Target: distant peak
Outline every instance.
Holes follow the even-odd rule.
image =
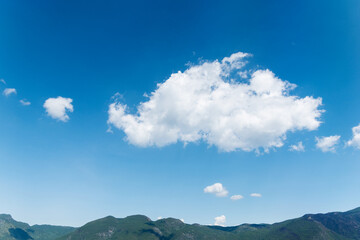
[[[347,211],[347,213],[360,213],[360,207]]]
[[[163,222],[175,224],[184,224],[184,222],[179,219],[173,218],[169,217],[171,218],[163,218],[156,221],[159,222]]]
[[[152,220],[148,217],[147,216],[138,214],[139,215],[134,215],[128,216],[124,219],[131,220],[143,221],[147,222]]]
[[[0,214],[0,219],[7,220],[13,220],[12,216],[9,214]]]

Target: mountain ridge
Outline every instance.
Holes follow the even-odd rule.
[[[306,214],[301,217],[271,224],[250,224],[246,223],[241,225],[225,227],[208,225],[192,224],[187,224],[178,219],[168,218],[152,221],[148,217],[141,215],[134,215],[123,218],[107,217],[96,220],[77,229],[73,232],[59,239],[60,240],[80,240],[84,239],[89,240],[105,239],[116,240],[130,239],[159,240],[213,239],[224,240],[228,239],[235,240],[292,240],[360,240],[360,207],[346,212],[333,212],[322,214]]]
[[[44,224],[40,225],[32,225],[14,220],[10,214],[0,214],[0,240],[100,240],[104,239],[113,240],[135,240],[139,239],[144,240],[200,240],[207,239],[228,240],[295,240],[360,240],[360,208],[356,208],[345,212],[335,212],[311,214],[306,214],[301,217],[287,220],[271,224],[253,224],[245,223],[240,225],[223,227],[211,225],[187,224],[178,219],[170,217],[153,221],[145,215],[140,214],[128,216],[124,218],[117,218],[113,216],[109,216],[91,221],[78,228],[60,226],[56,226]]]
[[[0,240],[54,240],[75,230],[75,228],[66,226],[59,226],[44,224],[40,224],[30,225],[26,223],[14,220],[10,214],[0,214]]]

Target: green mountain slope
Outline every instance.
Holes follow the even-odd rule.
[[[0,240],[54,240],[71,232],[76,228],[59,226],[43,225],[38,225],[30,226],[29,224],[16,221],[10,215],[6,214],[0,214]]]
[[[335,212],[324,214],[309,214],[304,216],[305,218],[309,218],[320,223],[327,228],[337,233],[352,239],[360,240],[360,208],[357,208],[347,212]]]
[[[79,228],[65,227],[46,225],[37,225],[31,226],[25,223],[15,221],[10,215],[4,214],[0,215],[0,240],[106,240],[205,240],[303,240],[360,240],[360,208],[345,212],[335,212],[324,214],[307,214],[302,217],[273,224],[245,224],[230,227],[210,226],[195,224],[186,224],[177,219],[170,218],[153,221],[147,217],[142,215],[136,215],[123,218],[117,218],[110,216],[90,222]]]
[[[117,240],[134,240],[138,239],[145,240],[197,240],[214,239],[221,240],[225,239],[234,240],[238,239],[241,240],[341,240],[360,239],[360,208],[343,213],[309,214],[299,218],[273,224],[245,224],[238,226],[231,227],[207,226],[196,224],[189,225],[184,223],[177,219],[169,218],[156,221],[152,221],[145,216],[137,215],[124,218],[115,218],[111,216],[91,222],[58,240],[98,240],[102,239]]]

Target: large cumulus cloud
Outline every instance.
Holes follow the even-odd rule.
[[[262,149],[266,151],[271,148],[280,147],[284,144],[287,132],[301,130],[314,130],[319,127],[322,110],[320,108],[322,100],[311,96],[301,97],[289,94],[296,86],[275,76],[273,72],[267,69],[253,71],[248,80],[241,79],[248,54],[239,52],[227,57],[220,61],[205,62],[201,64],[189,67],[186,71],[172,74],[165,82],[158,84],[156,89],[149,96],[148,100],[139,104],[136,113],[131,113],[126,104],[116,101],[110,104],[108,112],[109,116],[108,123],[121,130],[126,134],[127,141],[135,145],[143,147],[154,146],[160,147],[178,142],[188,143],[202,141],[215,146],[222,151],[229,151],[240,150],[249,151]]]

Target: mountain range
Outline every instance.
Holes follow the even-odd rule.
[[[169,218],[153,221],[148,217],[141,215],[135,215],[124,218],[117,218],[110,216],[90,222],[79,228],[45,225],[31,225],[16,221],[9,214],[0,214],[0,240],[102,240],[106,239],[113,240],[201,240],[209,239],[224,240],[360,240],[360,207],[346,212],[334,212],[323,214],[307,214],[302,217],[272,224],[245,224],[229,227],[215,226],[183,223],[182,221],[174,218]]]

